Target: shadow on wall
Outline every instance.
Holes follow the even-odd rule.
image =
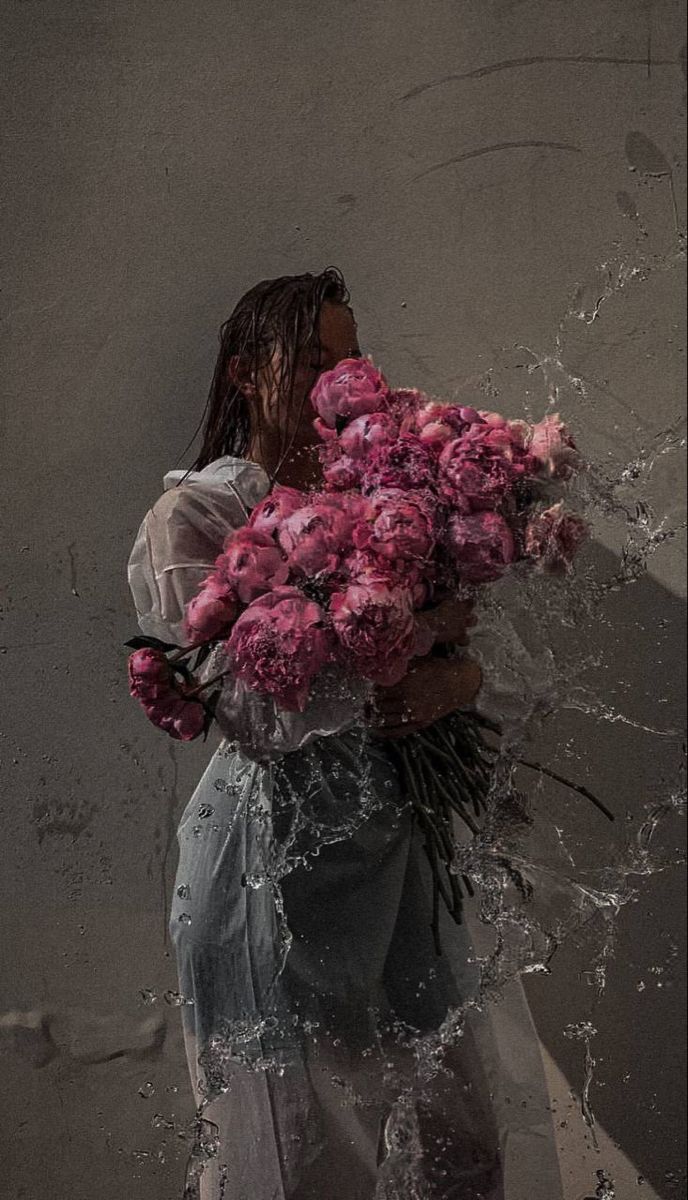
[[[618,915],[604,900],[586,927],[566,940],[551,959],[551,976],[525,975],[524,982],[541,1039],[580,1099],[589,1070],[589,1101],[594,1116],[658,1193],[669,1200],[685,1195],[685,1034],[678,1014],[685,1010],[685,830],[679,797],[685,750],[685,602],[647,575],[605,597],[599,622],[578,631],[563,629],[557,651],[576,659],[576,639],[585,636],[585,654],[599,655],[600,665],[586,676],[586,702],[596,713],[562,709],[547,723],[530,756],[591,789],[615,812],[613,827],[583,799],[548,781],[536,801],[537,822],[546,825],[550,817],[561,832],[559,869],[564,875],[568,854],[576,863],[570,874],[602,892],[619,893],[619,879],[628,890]],[[619,569],[616,557],[598,544],[594,546],[595,578],[608,579]],[[618,869],[630,846],[638,869],[631,873]],[[520,767],[518,785],[533,790],[533,773]],[[586,1035],[592,1060],[586,1071]],[[678,731],[665,737],[653,730]],[[593,692],[600,705],[588,703]]]

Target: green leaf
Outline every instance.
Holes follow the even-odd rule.
[[[211,643],[207,643],[200,647],[198,651],[194,666],[194,671],[197,671],[198,669],[209,655],[211,650]]]
[[[160,639],[150,636],[138,635],[123,644],[126,646],[135,649],[147,647],[159,649],[165,651],[182,649],[177,644],[164,642]]]

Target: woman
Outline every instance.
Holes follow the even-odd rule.
[[[410,809],[402,797],[389,746],[457,708],[472,706],[481,685],[480,668],[474,660],[427,656],[395,687],[378,688],[372,710],[357,691],[334,676],[319,679],[305,714],[285,714],[228,677],[215,712],[223,737],[182,816],[178,831],[180,855],[169,927],[178,962],[185,1044],[202,1130],[188,1170],[187,1195],[209,1200],[375,1200],[417,1197],[470,1200],[558,1200],[560,1184],[537,1042],[521,991],[513,1002],[506,1051],[496,1022],[478,1010],[478,971],[469,934],[442,913],[440,958],[428,930],[433,881]],[[275,482],[303,489],[320,483],[309,393],[319,373],[362,351],[342,274],[331,267],[323,272],[263,281],[245,295],[224,326],[200,453],[189,472],[169,471],[162,496],[142,521],[129,561],[129,579],[141,630],[182,646],[184,606],[212,565],[229,530],[238,528]],[[436,641],[467,645],[470,606],[457,603],[439,608],[432,618]],[[213,654],[202,667],[202,679],[218,673]],[[514,1033],[523,1043],[521,1060],[513,1052]]]

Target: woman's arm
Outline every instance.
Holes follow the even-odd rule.
[[[451,660],[428,657],[417,660],[408,673],[397,685],[376,688],[374,710],[369,724],[377,736],[393,738],[405,736],[425,727],[451,712],[471,706],[482,685],[482,671],[478,662],[468,657]]]
[[[451,597],[433,608],[423,611],[422,615],[425,622],[430,628],[435,637],[436,643],[443,644],[450,643],[463,646],[468,644],[468,629],[476,624],[478,618],[474,615],[475,600],[462,600]]]
[[[183,626],[186,605],[194,596],[222,550],[224,539],[246,521],[236,496],[226,490],[205,488],[195,484],[166,490],[146,514],[138,530],[128,562],[127,574],[139,626],[143,633],[182,646],[187,644]]]

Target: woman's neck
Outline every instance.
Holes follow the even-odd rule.
[[[279,462],[284,450],[276,439],[268,441],[262,438],[262,443],[254,441],[250,444],[248,451],[251,461],[258,463],[277,484],[304,490],[321,487],[323,482],[321,465],[319,459],[317,445],[309,444],[293,445],[286,456]]]

